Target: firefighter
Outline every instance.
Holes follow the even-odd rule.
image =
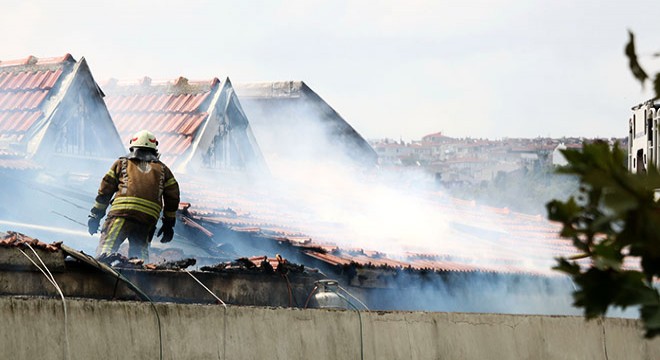
[[[116,160],[101,182],[95,204],[91,211],[88,222],[89,233],[93,235],[98,231],[99,225],[109,205],[112,204],[106,220],[101,231],[101,235],[96,255],[101,259],[112,253],[117,252],[120,245],[127,237],[129,242],[129,258],[137,257],[147,261],[149,244],[153,236],[162,209],[162,226],[159,230],[157,236],[162,236],[161,242],[166,243],[172,240],[174,234],[175,216],[180,197],[178,184],[169,168],[159,160],[158,142],[153,134],[145,129],[136,133],[129,141],[129,154]]]

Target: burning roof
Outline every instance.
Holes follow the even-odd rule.
[[[122,138],[129,139],[136,131],[147,129],[154,133],[160,142],[159,147],[163,160],[175,170],[181,171],[190,170],[192,159],[197,160],[209,168],[236,169],[259,169],[264,170],[265,166],[259,147],[253,138],[249,122],[242,109],[229,80],[221,81],[217,78],[207,81],[190,81],[182,76],[173,81],[156,82],[145,76],[142,80],[128,82],[112,80],[105,85],[104,89],[108,94],[106,102]]]
[[[11,168],[34,168],[34,164],[17,161],[37,158],[50,159],[53,155],[61,157],[81,155],[103,157],[114,157],[122,151],[121,143],[102,99],[103,94],[97,86],[84,58],[77,62],[70,54],[55,58],[38,58],[31,56],[21,60],[0,61],[0,148],[5,154],[12,153],[13,157],[3,156],[0,160],[0,167]],[[104,146],[96,146],[102,142]]]
[[[181,78],[172,81],[158,82],[145,78],[135,82],[110,81],[103,89],[108,92],[107,103],[119,133],[127,140],[138,129],[147,128],[158,136],[164,161],[176,172],[183,192],[176,239],[167,245],[154,243],[154,255],[166,258],[189,256],[187,252],[202,249],[210,260],[232,253],[246,259],[217,265],[214,271],[230,270],[240,267],[278,270],[283,261],[261,255],[279,253],[305,265],[330,269],[349,276],[351,284],[367,287],[379,286],[375,280],[403,272],[419,274],[518,274],[549,275],[554,256],[571,256],[575,251],[569,241],[558,237],[558,228],[541,217],[514,213],[505,208],[491,208],[449,197],[442,193],[406,194],[406,198],[421,204],[425,211],[423,221],[406,221],[396,209],[403,206],[399,198],[389,201],[385,190],[367,198],[360,193],[380,186],[361,178],[350,197],[342,197],[335,191],[306,187],[312,183],[342,182],[349,174],[313,171],[311,181],[298,172],[286,173],[289,178],[301,180],[293,184],[244,184],[240,181],[219,181],[216,177],[202,176],[196,167],[228,169],[265,166],[248,121],[228,79],[196,82]],[[87,92],[76,96],[82,104],[100,100],[102,94],[90,76],[75,75],[89,72],[83,59],[77,63],[68,55],[61,59],[41,60],[29,58],[20,63],[0,64],[0,139],[12,139],[24,145],[11,147],[0,154],[0,160],[30,150],[33,142],[37,153],[48,138],[55,148],[76,152],[85,145],[75,141],[80,135],[63,122],[64,110],[76,102],[68,98],[73,83],[87,84]],[[374,164],[376,155],[363,138],[334,110],[302,82],[242,84],[238,90],[261,145],[272,155],[284,148],[293,153],[310,152],[313,159],[325,160],[338,152]],[[45,192],[52,198],[38,200],[48,205],[34,212],[54,214],[82,225],[93,199],[93,190],[86,194],[77,193],[70,182],[68,188]],[[89,131],[97,138],[111,122],[103,120],[88,128],[87,112],[72,114],[73,123]],[[359,201],[370,202],[378,214],[389,213],[396,216],[369,218],[363,216]],[[403,231],[392,235],[381,230],[396,222]],[[417,226],[434,223],[443,224],[420,235]],[[318,203],[341,203],[340,208],[318,209]],[[31,122],[14,113],[40,114]],[[8,194],[6,204],[21,201],[20,195]],[[26,223],[34,217],[32,213],[15,216]],[[48,186],[42,183],[26,186],[32,194],[32,186],[42,190]],[[16,168],[31,168],[29,164],[18,162],[10,163]],[[355,223],[368,223],[369,229],[354,229]],[[115,148],[124,149],[120,141],[111,141]],[[51,208],[49,201],[67,205]]]
[[[360,243],[360,238],[350,238],[356,235],[341,224],[314,219],[303,206],[295,207],[295,199],[287,199],[287,194],[252,194],[239,187],[223,187],[223,191],[212,190],[195,181],[184,185],[186,199],[193,204],[182,204],[183,223],[190,226],[186,219],[190,219],[194,224],[195,231],[203,232],[205,237],[221,240],[231,232],[251,241],[254,247],[287,249],[293,253],[304,254],[308,261],[339,267],[350,265],[375,268],[406,269],[420,271],[455,272],[481,272],[550,275],[555,256],[569,256],[577,254],[571,242],[558,236],[559,228],[539,215],[534,216],[513,212],[505,208],[495,208],[478,205],[474,202],[451,198],[441,193],[429,194],[428,204],[449,223],[445,234],[438,234],[438,239],[428,239],[429,243],[438,243],[428,249],[416,248],[411,244],[407,251],[376,251],[372,249],[346,245],[350,243]],[[411,235],[416,229],[409,228]]]
[[[256,136],[265,153],[288,157],[298,157],[302,151],[321,160],[335,159],[338,153],[360,164],[374,165],[377,161],[377,155],[365,139],[336,111],[305,83],[301,81],[285,81],[281,82],[249,83],[235,84],[236,91],[250,120]]]

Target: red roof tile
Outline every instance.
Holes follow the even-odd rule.
[[[560,227],[541,216],[516,213],[504,208],[482,206],[471,201],[461,201],[439,192],[429,193],[423,197],[425,202],[436,210],[449,225],[442,234],[425,244],[423,248],[408,248],[404,245],[399,252],[387,252],[356,248],[362,240],[342,224],[324,221],[308,212],[303,202],[285,191],[275,193],[254,187],[247,188],[225,184],[220,187],[180,177],[182,184],[182,199],[193,204],[188,210],[195,219],[207,224],[217,224],[234,231],[249,231],[272,241],[283,242],[300,249],[316,249],[305,254],[332,265],[355,263],[364,266],[383,266],[396,268],[429,269],[437,271],[470,271],[558,275],[550,269],[554,264],[554,256],[573,256],[577,253],[570,240],[560,238],[558,234]],[[409,233],[414,234],[416,229],[411,228]],[[306,239],[302,244],[296,238]]]
[[[419,270],[427,269],[444,272],[449,271],[463,272],[486,271],[486,269],[454,262],[435,260],[415,260],[410,262],[411,268]]]
[[[11,133],[24,133],[43,113],[40,111],[28,111],[16,113],[14,112],[6,112],[0,111],[0,129],[4,134]]]
[[[23,234],[11,231],[6,232],[8,233],[0,232],[0,247],[11,248],[9,247],[24,248],[28,245],[34,248],[45,250],[51,252],[55,252],[59,250],[61,246],[62,242],[57,242],[50,244],[44,243],[36,239]]]
[[[5,61],[0,61],[0,129],[5,137],[9,134],[19,135],[15,138],[20,138],[43,114],[42,107],[51,90],[62,76],[65,63],[74,61],[70,54],[61,57],[44,59],[39,59],[31,56],[25,59]]]
[[[142,129],[147,129],[155,134],[159,142],[159,151],[163,156],[163,160],[172,160],[186,152],[190,146],[194,135],[208,116],[207,109],[201,107],[219,81],[215,79],[209,82],[189,82],[181,78],[174,82],[156,83],[147,78],[139,82],[132,82],[128,84],[115,82],[108,84],[106,90],[106,103],[120,134],[123,139],[127,139],[134,133]]]
[[[0,111],[12,111],[34,110],[39,106],[48,93],[48,90],[39,90],[32,91],[16,92],[0,92]]]
[[[315,258],[331,265],[348,265],[352,262],[348,259],[346,259],[331,254],[327,254],[311,251],[304,251],[305,254],[311,257]]]

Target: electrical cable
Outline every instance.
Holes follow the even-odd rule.
[[[163,347],[161,321],[158,311],[154,303],[150,297],[117,270],[103,263],[100,263],[96,258],[75,250],[63,244],[62,243],[61,248],[64,252],[73,257],[90,265],[95,267],[103,272],[107,273],[126,283],[126,285],[144,300],[149,301],[156,315],[159,338],[159,359],[163,360]]]
[[[25,243],[32,251],[39,261],[43,266],[43,269],[31,258],[21,249],[18,249],[34,266],[38,268],[50,283],[55,287],[59,294],[62,300],[64,316],[64,325],[65,347],[65,353],[66,359],[70,359],[70,345],[68,331],[68,315],[67,308],[64,295],[61,289],[57,283],[54,277],[39,255],[36,252],[28,243]]]
[[[51,212],[68,220],[75,223],[85,227],[89,226],[88,225],[81,222],[66,215],[53,210],[51,210]]]
[[[189,275],[200,285],[218,301],[225,307],[226,310],[227,306],[226,303],[220,298],[216,295],[207,287],[196,277],[186,269],[181,269]]]
[[[157,309],[154,303],[150,297],[124,276],[118,269],[116,270],[112,269],[116,272],[118,278],[127,283],[135,291],[140,294],[149,301],[150,304],[156,315],[157,321],[158,330],[159,338],[159,359],[163,360],[163,348],[162,333],[162,329],[161,320]]]
[[[317,289],[318,291],[318,286],[315,286],[309,294],[304,304],[304,307],[302,308],[307,308],[309,302],[312,296]]]
[[[292,287],[287,275],[285,274],[281,274],[281,276],[285,279],[287,287],[289,298],[289,307],[292,307],[293,303],[295,303],[296,307],[299,307],[297,302],[294,296],[293,297]]]
[[[359,321],[360,343],[360,359],[363,360],[364,358],[364,352],[363,329],[363,324],[360,310],[346,297],[330,287],[325,288],[329,290],[336,294],[340,298],[345,301],[357,312]],[[338,288],[345,292],[350,296],[356,300],[369,311],[368,307],[364,303],[354,296],[344,288],[338,285]],[[306,309],[313,294],[318,290],[319,286],[316,285],[309,294],[304,305]]]
[[[87,210],[87,208],[83,206],[77,204],[60,196],[56,195],[52,193],[36,187],[30,185],[25,182],[22,182],[29,188],[34,191],[38,191],[51,196],[56,199],[62,201],[82,210]]]
[[[324,272],[319,269],[317,269],[318,273],[322,275],[327,278],[329,278],[329,276],[324,273]]]
[[[227,309],[226,305],[223,309],[223,355],[223,359],[226,359],[226,349],[227,329]]]
[[[348,295],[354,299],[360,304],[368,311],[369,311],[369,309],[361,300],[354,296],[347,290],[341,286],[339,285],[338,284],[338,288],[343,291],[347,293]]]
[[[181,269],[189,275],[200,285],[207,291],[217,300],[224,306],[223,313],[223,359],[226,359],[226,354],[227,322],[227,306],[225,302],[217,296],[207,287],[196,277],[186,269]]]
[[[328,288],[329,290],[333,292],[339,297],[348,303],[357,312],[359,320],[360,342],[360,359],[363,360],[364,358],[364,354],[363,333],[363,325],[360,311],[351,301],[341,294],[335,290],[330,288]]]
[[[66,358],[70,360],[70,344],[68,332],[68,313],[64,295],[59,285],[50,271],[41,258],[34,249],[29,243],[25,243],[30,249],[34,254],[48,274],[50,276],[51,282],[55,287],[59,293],[61,297],[63,305],[64,317],[65,342],[66,346]],[[40,269],[43,272],[44,271]]]
[[[120,280],[118,276],[117,279],[116,279],[113,291],[113,294],[112,298],[113,300],[116,299],[117,294],[118,286]]]

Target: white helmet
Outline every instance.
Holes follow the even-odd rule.
[[[129,147],[144,148],[149,148],[157,151],[158,142],[154,134],[146,130],[141,130],[133,135],[129,142]]]

